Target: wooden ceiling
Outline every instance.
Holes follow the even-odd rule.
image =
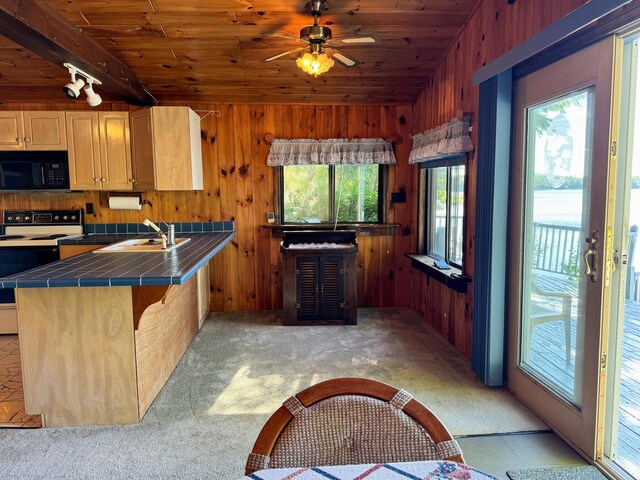
[[[144,87],[160,102],[298,103],[403,104],[412,103],[420,93],[428,76],[443,57],[445,52],[478,0],[328,0],[328,9],[320,19],[320,25],[329,25],[335,37],[348,35],[371,34],[379,38],[381,43],[363,46],[345,46],[340,48],[363,62],[355,68],[347,69],[337,63],[330,71],[316,78],[308,76],[296,66],[293,54],[267,64],[263,59],[297,46],[294,41],[265,35],[270,32],[298,37],[300,29],[313,23],[311,15],[304,10],[306,0],[49,0],[50,4],[73,24],[130,67]],[[61,88],[69,79],[66,70],[0,36],[0,101],[60,101],[65,99]]]

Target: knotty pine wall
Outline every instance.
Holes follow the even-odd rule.
[[[472,76],[475,71],[583,4],[587,0],[516,0],[512,6],[505,0],[482,0],[452,44],[443,60],[428,80],[425,88],[413,107],[414,133],[428,129],[448,121],[460,110],[473,113],[473,144],[477,145],[477,125],[479,98],[479,88],[472,86]],[[411,275],[411,308],[422,316],[466,356],[470,359],[472,335],[471,320],[473,300],[472,283],[467,294],[459,294],[434,281],[429,281],[422,273],[412,270]],[[466,212],[465,273],[473,278],[475,247],[475,203],[477,158],[475,153],[469,155],[467,173]]]
[[[92,192],[64,194],[0,194],[0,209],[84,208],[85,203],[94,202],[95,214],[87,217],[87,223],[141,222],[147,217],[168,222],[185,221],[235,221],[237,236],[211,263],[211,310],[216,311],[282,309],[282,287],[280,238],[272,238],[269,230],[262,228],[266,221],[266,213],[274,210],[274,183],[276,170],[266,166],[268,147],[262,138],[269,132],[280,138],[389,137],[397,131],[404,140],[395,147],[399,165],[390,167],[390,192],[405,188],[408,203],[391,206],[389,213],[391,223],[401,223],[402,228],[391,229],[391,236],[363,236],[359,238],[360,249],[358,256],[358,306],[387,307],[409,306],[410,265],[403,254],[412,250],[415,242],[412,220],[415,216],[413,190],[415,170],[408,166],[407,161],[411,143],[412,106],[217,105],[203,104],[190,104],[194,110],[220,110],[223,114],[219,118],[209,115],[202,121],[203,143],[204,192],[149,192],[142,195],[147,204],[139,211],[112,211],[106,206],[107,194]],[[86,109],[86,102],[2,104],[0,110],[63,110]],[[113,103],[100,106],[104,110],[129,110],[129,105]]]

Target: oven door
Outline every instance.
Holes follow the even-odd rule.
[[[0,247],[0,277],[5,277],[50,263],[59,259],[59,250],[57,246],[51,246],[41,247]],[[12,334],[17,333],[17,320],[15,302],[15,295],[13,289],[0,289],[0,334]]]

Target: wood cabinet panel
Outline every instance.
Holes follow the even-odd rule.
[[[199,323],[199,327],[200,329],[210,311],[210,275],[209,264],[205,264],[197,273],[197,280]]]
[[[131,161],[128,112],[66,112],[68,135],[70,182],[71,190],[132,190],[131,173]]]
[[[129,128],[129,112],[99,112],[100,159],[102,190],[132,190],[131,159]]]
[[[70,186],[71,190],[101,190],[100,152],[99,121],[97,112],[66,112],[66,121],[67,125]]]
[[[146,109],[132,112],[130,116],[130,120],[132,175],[133,188],[136,190],[150,190],[155,189],[153,138],[152,126],[150,110]]]
[[[23,111],[24,131],[24,145],[27,150],[67,150],[67,142],[65,116],[64,112],[48,111]]]
[[[135,342],[138,394],[139,414],[141,419],[157,395],[168,379],[199,328],[199,321],[197,295],[197,277],[193,276],[186,284],[169,286],[161,300],[146,307],[140,318],[135,331]],[[132,287],[134,304],[141,300],[146,302],[145,291],[154,288],[165,289],[165,285],[157,287]]]
[[[104,245],[59,245],[59,250],[60,260],[71,257],[94,250],[103,246]]]
[[[10,112],[0,112],[0,150],[67,150],[65,115],[63,111],[12,111]]]
[[[20,348],[24,385],[25,411],[42,414],[44,426],[90,425],[134,423],[138,421],[138,413],[131,287],[71,287],[65,288],[17,289]]]
[[[153,174],[153,187],[143,187],[157,190],[174,191],[203,190],[202,159],[202,152],[200,136],[200,117],[188,107],[174,107],[166,106],[151,108],[134,112],[132,116],[133,165],[136,171],[140,173],[151,165]],[[136,188],[143,188],[140,183],[148,185],[151,179],[144,175],[137,183]]]
[[[24,137],[24,132],[22,118],[22,112],[12,111],[0,112],[0,150],[24,150],[24,144],[23,139]]]
[[[292,252],[284,254],[285,268],[285,290],[283,299],[286,325],[308,325],[329,323],[334,324],[357,324],[356,301],[356,291],[355,252],[342,255],[297,254]]]

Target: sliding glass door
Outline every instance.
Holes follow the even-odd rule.
[[[519,80],[515,86],[514,136],[513,143],[510,218],[509,331],[508,387],[574,445],[592,458],[596,458],[599,387],[602,381],[601,354],[602,319],[607,318],[608,304],[605,300],[610,281],[607,254],[611,241],[609,198],[610,171],[612,156],[610,130],[615,40],[609,39],[578,52]]]

